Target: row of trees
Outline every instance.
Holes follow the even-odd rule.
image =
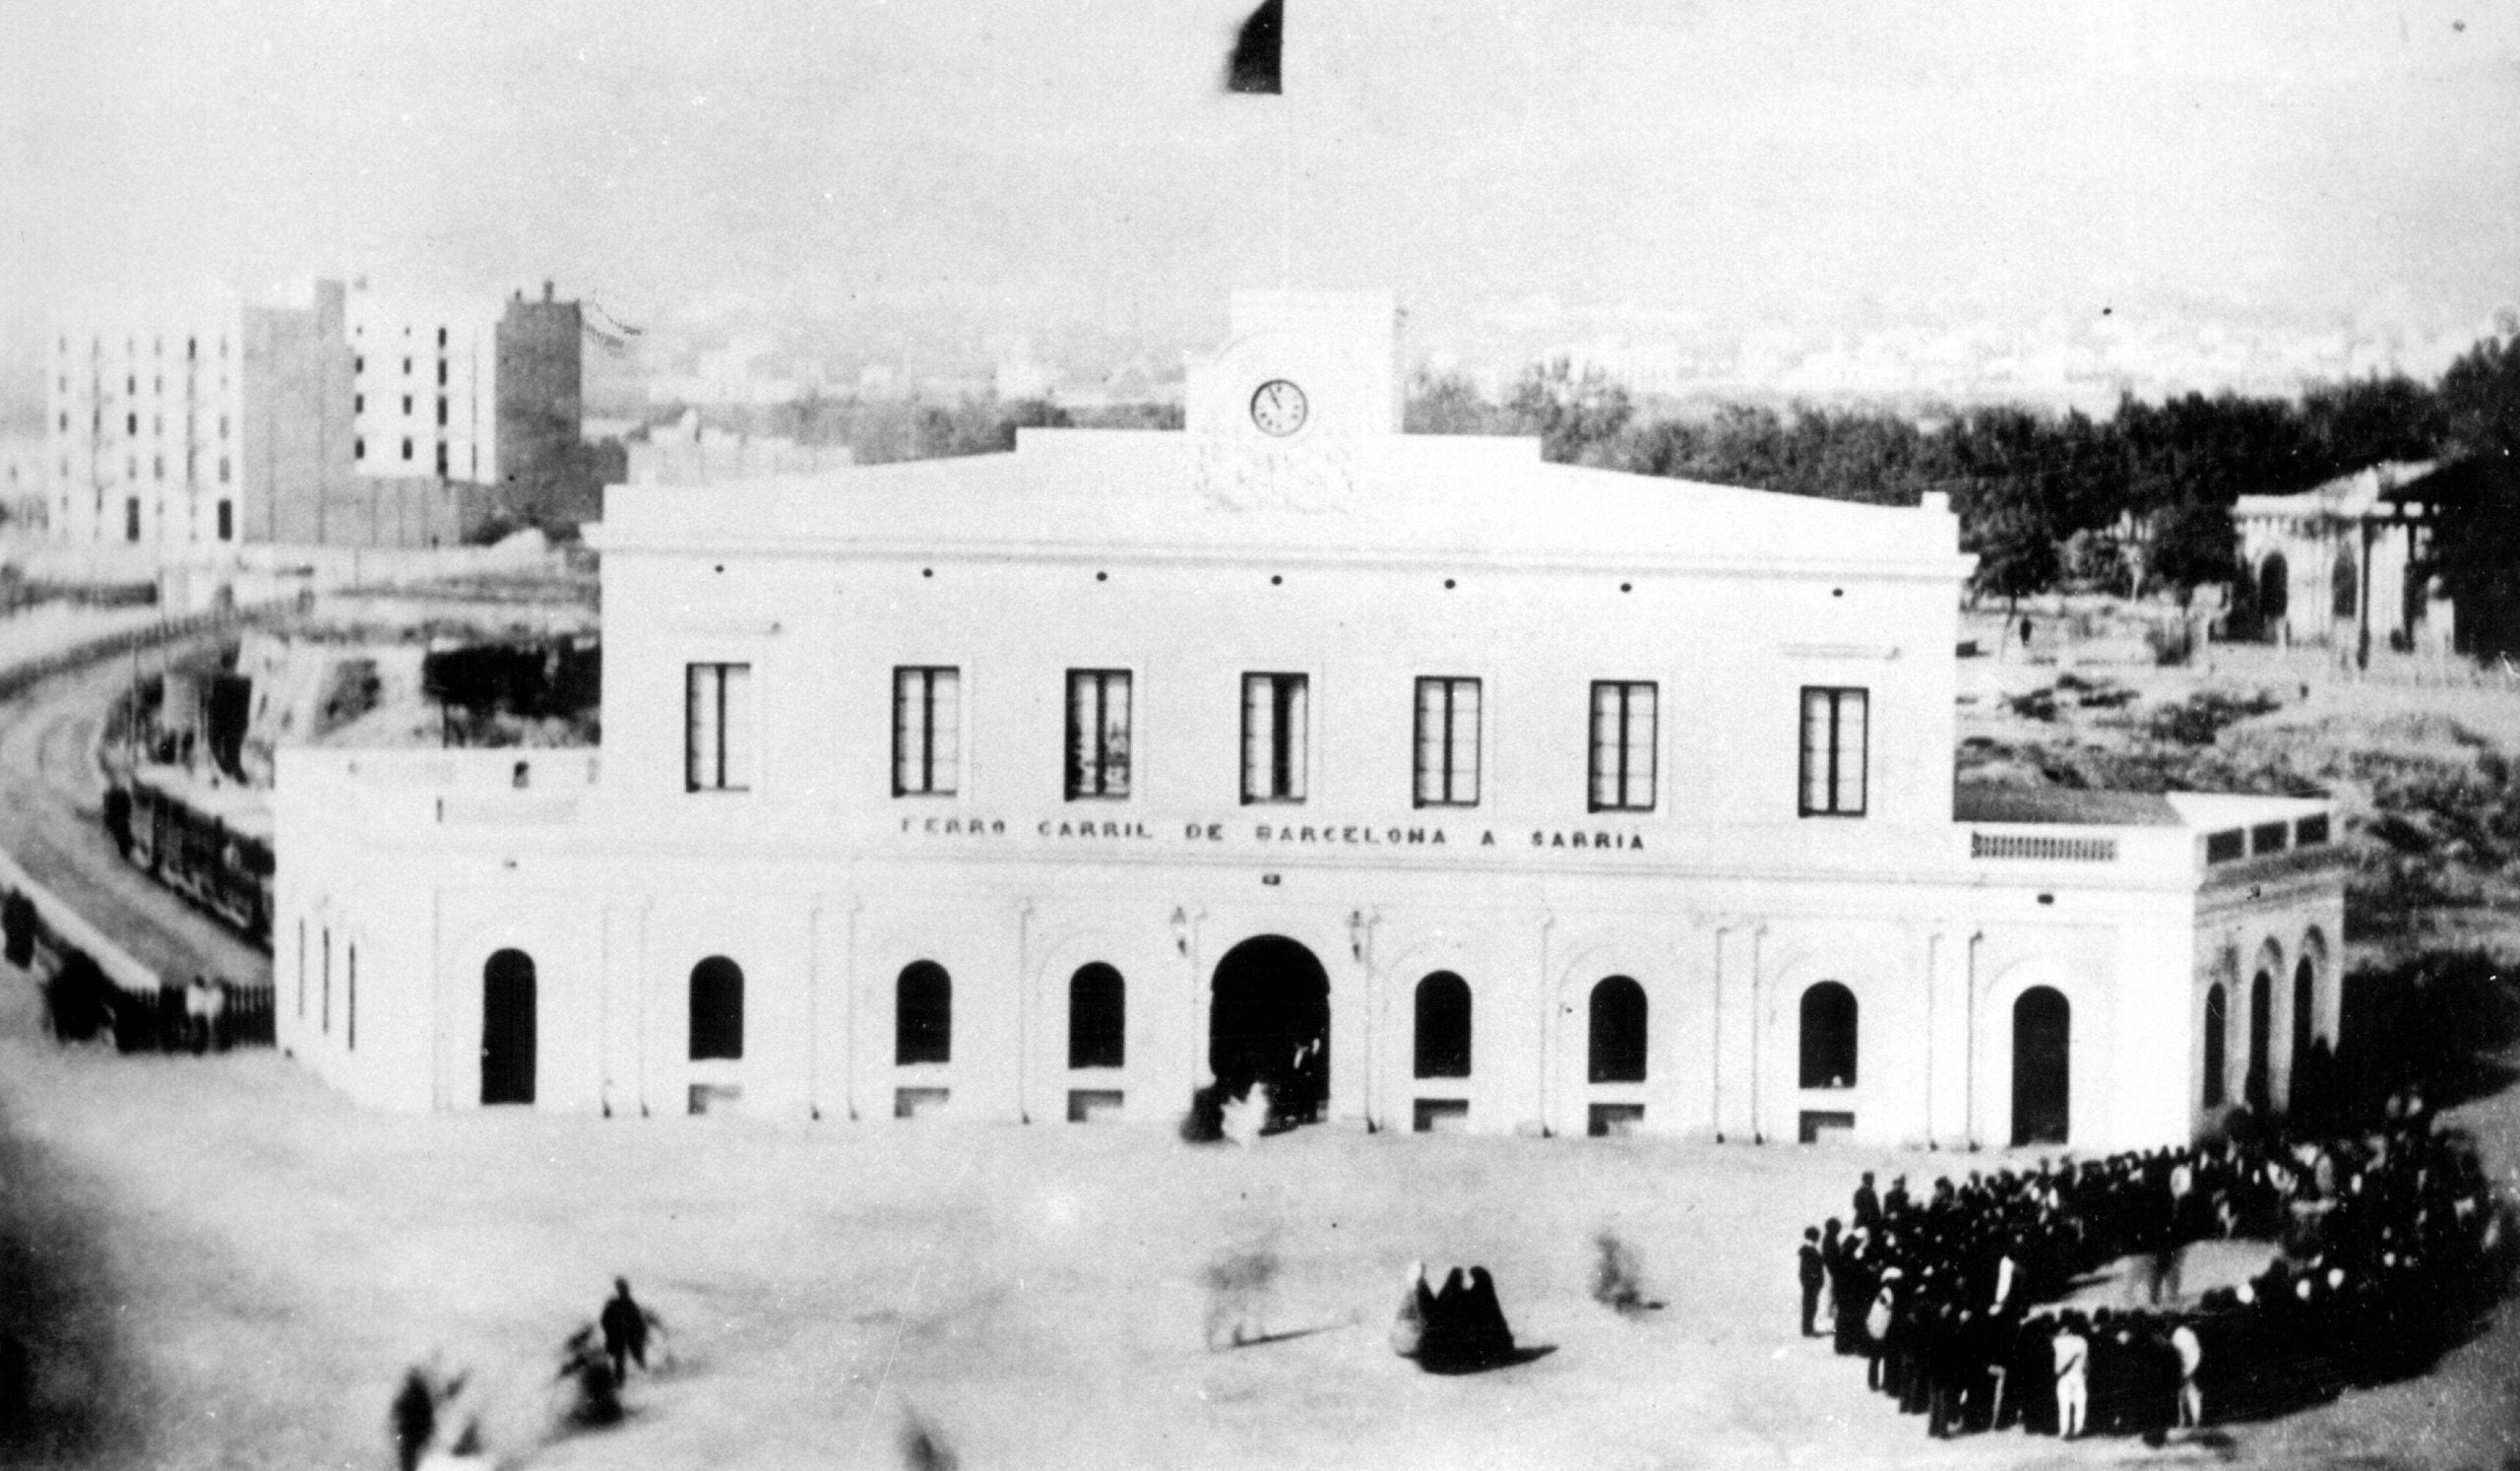
[[[1964,544],[1981,558],[1977,590],[2005,598],[2079,584],[2135,594],[2237,580],[2231,505],[2240,493],[2290,493],[2380,461],[2457,460],[2472,466],[2443,507],[2438,572],[2455,596],[2507,595],[2520,553],[2520,322],[2478,344],[2432,385],[2395,376],[2313,387],[2295,400],[2193,394],[2156,404],[2125,398],[2109,418],[1982,406],[1921,419],[1885,411],[1727,405],[1697,416],[1651,412],[1617,384],[1560,360],[1529,368],[1498,403],[1460,375],[1420,373],[1414,382],[1405,424],[1413,432],[1537,434],[1551,461],[1866,502],[1912,505],[1924,490],[1947,491],[1962,522]]]

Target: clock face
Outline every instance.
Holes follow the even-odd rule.
[[[1282,379],[1274,379],[1260,385],[1251,402],[1251,416],[1256,426],[1266,433],[1277,436],[1291,435],[1302,427],[1308,416],[1308,405],[1304,393],[1294,383]]]

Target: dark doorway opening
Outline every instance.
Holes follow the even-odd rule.
[[[1642,986],[1626,976],[1611,976],[1595,985],[1590,999],[1587,1078],[1590,1083],[1641,1083],[1647,1079],[1648,999]]]
[[[1329,978],[1309,949],[1285,936],[1263,935],[1243,941],[1225,954],[1214,975],[1211,1013],[1210,1066],[1224,1098],[1239,1098],[1256,1082],[1270,1089],[1272,1126],[1286,1127],[1319,1120],[1327,1102],[1330,1061]]]
[[[2256,613],[2269,639],[2278,638],[2289,611],[2289,566],[2282,553],[2271,553],[2260,566],[2256,592]]]
[[[2244,1076],[2243,1097],[2248,1109],[2259,1114],[2267,1112],[2271,1104],[2270,1052],[2272,1032],[2272,1001],[2273,978],[2267,971],[2259,971],[2253,980],[2250,994],[2248,1062]]]
[[[2070,1003],[2060,992],[2049,987],[2034,987],[2021,993],[2013,1009],[2012,1144],[2064,1144],[2068,1139],[2070,1100]]]
[[[2208,991],[2203,1027],[2203,1050],[2202,1106],[2208,1110],[2223,1107],[2227,1097],[2228,1003],[2225,989],[2218,983]]]
[[[1841,983],[1825,980],[1806,989],[1799,1003],[1799,1055],[1798,1086],[1803,1089],[1851,1088],[1856,1084],[1858,1054],[1858,1003],[1851,990]]]
[[[536,1097],[536,973],[534,961],[524,952],[510,948],[495,952],[485,963],[483,975],[483,1021],[480,1051],[480,1101],[481,1105],[533,1104]]]
[[[1420,980],[1415,995],[1415,1046],[1414,1074],[1416,1078],[1466,1078],[1472,1074],[1472,996],[1466,982],[1454,972],[1437,971]]]

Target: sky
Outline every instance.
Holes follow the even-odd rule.
[[[1226,96],[1221,63],[1247,0],[0,0],[0,371],[26,381],[52,304],[70,297],[225,281],[252,292],[318,274],[364,275],[382,290],[494,296],[546,280],[661,343],[758,330],[828,352],[912,363],[969,363],[1021,337],[1049,353],[1177,355],[1219,340],[1231,288],[1274,285],[1396,290],[1421,358],[1492,370],[1545,350],[1665,362],[1756,385],[1986,392],[2100,370],[2212,387],[2394,366],[2429,373],[2520,297],[2520,9],[2472,0],[2297,3],[1749,0],[1289,0],[1286,96]]]

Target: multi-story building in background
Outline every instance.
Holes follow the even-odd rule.
[[[374,480],[420,478],[487,483],[498,466],[496,310],[485,305],[410,302],[376,294],[362,286],[350,295],[348,318],[354,372],[354,458],[359,476]]]
[[[44,526],[48,519],[48,476],[44,470],[46,438],[38,433],[0,435],[0,520],[20,529]]]
[[[232,295],[213,294],[180,303],[89,312],[54,329],[46,379],[50,529],[61,541],[161,545],[281,540],[286,505],[314,501],[346,479],[351,448],[348,420],[350,363],[343,339],[344,288],[319,282],[305,304],[253,306]]]
[[[556,300],[552,283],[545,281],[540,300],[529,300],[520,289],[509,301],[495,328],[497,460],[495,483],[510,514],[526,522],[578,524],[600,516],[600,484],[582,446],[584,318],[579,302]]]
[[[226,291],[164,306],[132,304],[73,314],[53,330],[46,375],[45,516],[53,537],[66,543],[175,547],[228,544],[415,547],[455,544],[497,523],[574,524],[595,515],[599,471],[580,447],[579,310],[575,302],[512,300],[504,318],[494,306],[425,305],[323,280],[301,303],[258,305]]]

